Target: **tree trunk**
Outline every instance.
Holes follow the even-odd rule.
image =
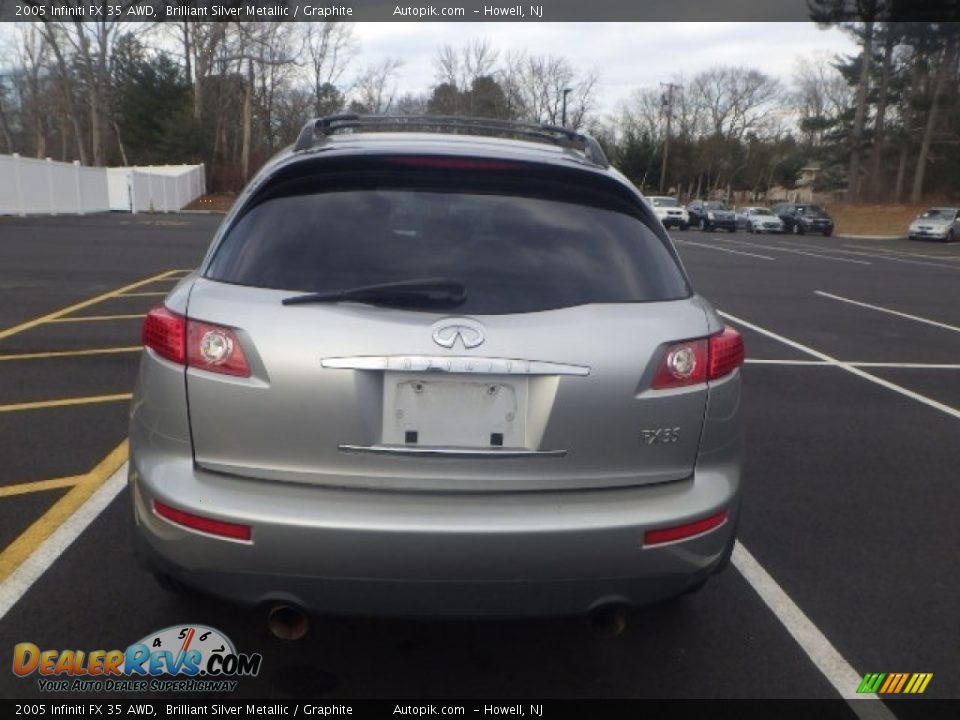
[[[244,95],[243,112],[242,144],[241,155],[241,175],[244,185],[249,179],[252,126],[252,114],[254,83],[253,65],[252,60],[248,60],[248,76]]]
[[[926,166],[934,130],[935,130],[939,112],[940,99],[947,74],[955,59],[956,39],[951,39],[941,56],[935,79],[932,103],[928,114],[914,175],[911,196],[911,202],[915,204],[920,202],[922,198]]]
[[[883,61],[875,125],[874,142],[869,172],[870,190],[871,198],[875,201],[882,200],[882,171],[883,157],[885,153],[885,119],[888,97],[888,91],[895,40],[894,30],[890,23],[887,23],[884,29],[885,36]]]
[[[874,22],[871,20],[864,23],[864,35],[860,74],[858,83],[857,102],[851,137],[851,151],[848,170],[848,180],[847,201],[852,202],[859,201],[860,191],[861,144],[866,113],[867,99],[872,62]]]
[[[895,202],[900,203],[903,197],[904,186],[909,150],[909,146],[905,143],[901,145],[894,194]]]

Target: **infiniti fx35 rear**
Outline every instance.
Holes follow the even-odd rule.
[[[561,144],[435,132],[356,132],[331,135],[316,147],[283,153],[258,174],[222,223],[200,268],[184,279],[145,319],[143,354],[131,414],[130,482],[137,553],[162,582],[247,604],[290,603],[312,612],[408,615],[538,615],[586,612],[605,603],[647,604],[696,589],[730,559],[739,511],[741,450],[740,399],[742,340],[694,290],[664,229],[630,182],[594,157]]]

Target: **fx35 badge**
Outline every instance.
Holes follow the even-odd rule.
[[[675,443],[679,441],[680,427],[667,428],[643,429],[640,434],[640,442],[641,446],[648,446]]]

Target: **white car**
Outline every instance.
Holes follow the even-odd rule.
[[[908,231],[909,239],[913,240],[923,238],[937,239],[947,242],[953,242],[960,238],[960,208],[935,207],[927,210],[917,217],[910,225]]]
[[[736,215],[737,227],[742,227],[752,233],[767,232],[780,233],[784,232],[784,224],[780,217],[767,208],[763,207],[746,207],[738,209]]]
[[[690,223],[688,211],[675,198],[664,196],[648,196],[646,199],[652,207],[656,216],[667,229],[674,227],[678,227],[683,230],[688,230]]]

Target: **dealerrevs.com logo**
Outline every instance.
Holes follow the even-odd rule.
[[[22,642],[13,647],[13,673],[24,678],[36,675],[39,689],[48,692],[141,692],[145,691],[186,692],[217,692],[234,691],[238,677],[255,677],[260,671],[263,656],[258,653],[238,653],[230,639],[220,631],[207,626],[193,624],[169,627],[147,636],[123,650],[43,650],[34,643]]]

